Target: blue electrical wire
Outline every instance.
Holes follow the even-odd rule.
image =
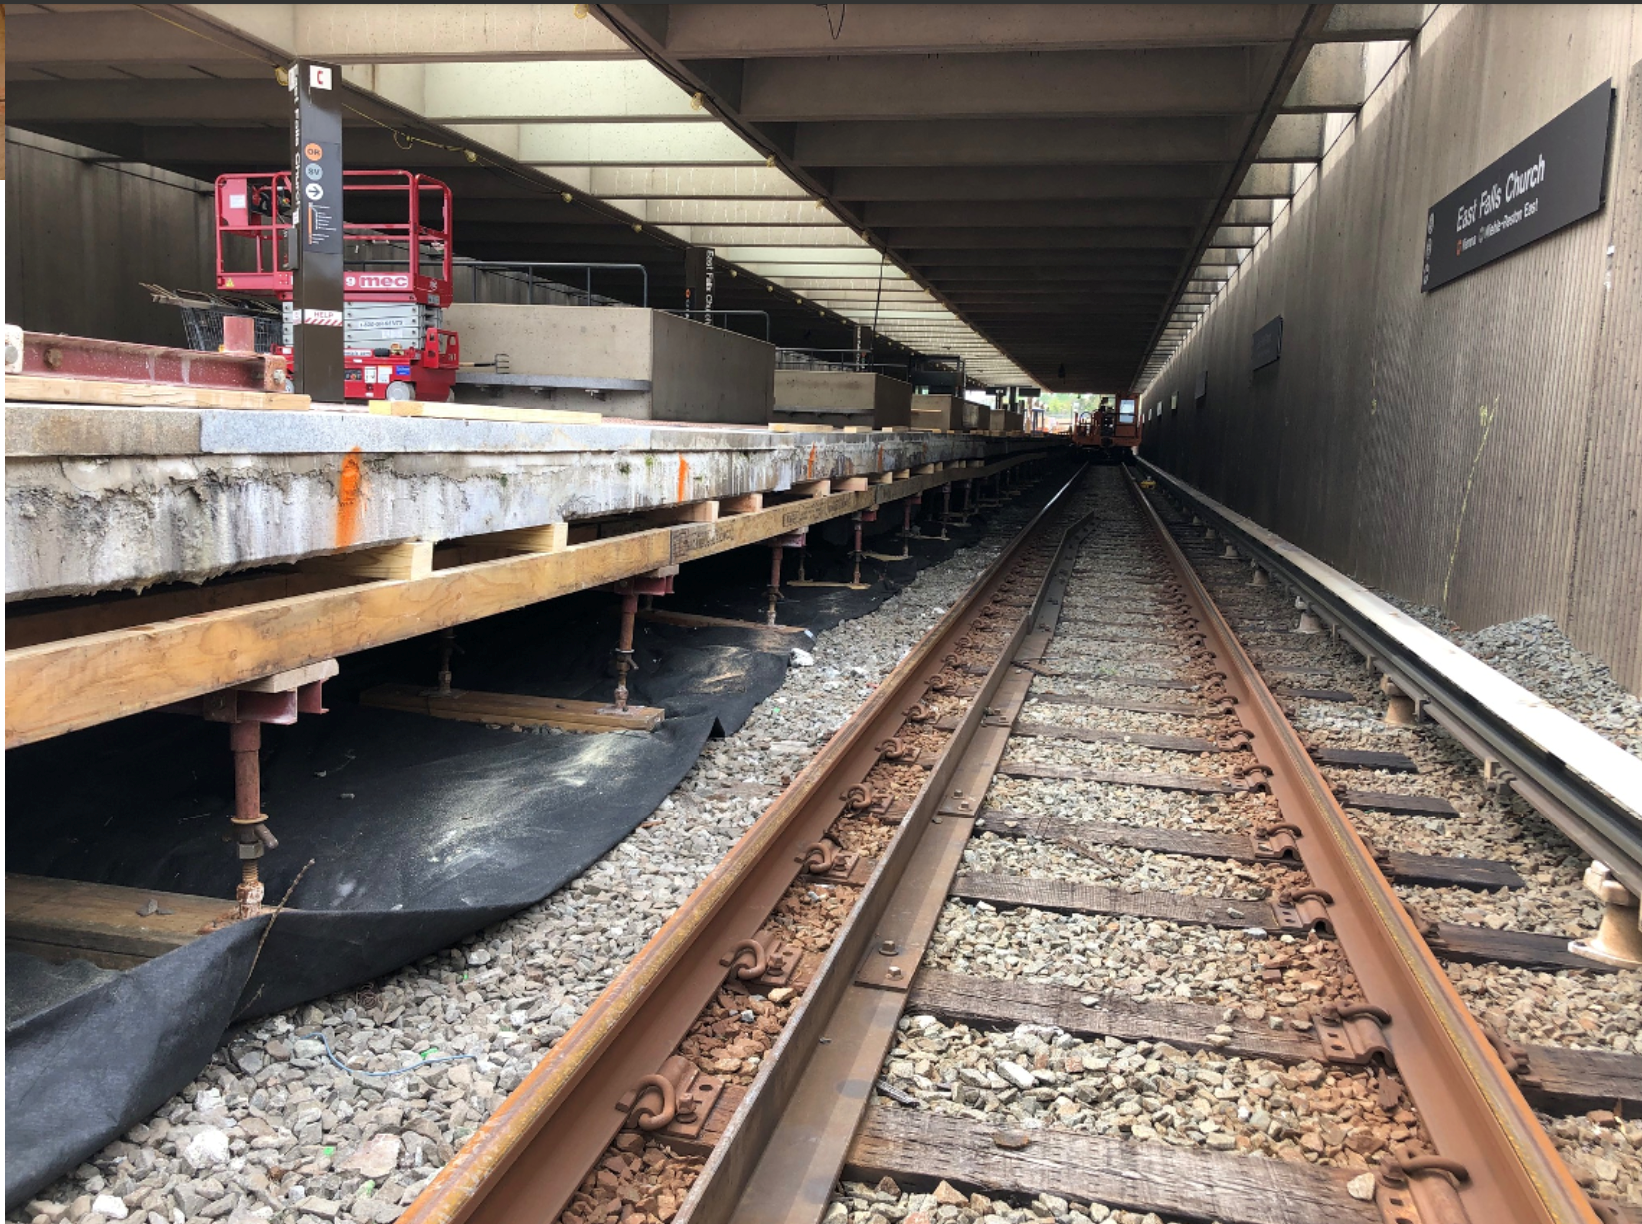
[[[323,1043],[325,1051],[330,1061],[339,1068],[353,1074],[374,1077],[390,1077],[445,1061],[476,1060],[478,1055],[471,1054],[441,1055],[437,1057],[421,1059],[417,1062],[401,1068],[385,1071],[369,1071],[351,1067],[344,1063],[333,1051],[327,1036],[322,1030],[296,1034],[297,1038],[309,1038],[316,1037]]]

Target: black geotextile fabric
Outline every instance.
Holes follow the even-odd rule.
[[[10,1208],[152,1112],[203,1068],[230,1025],[378,977],[542,899],[583,871],[648,816],[686,773],[710,734],[733,732],[784,677],[791,646],[811,642],[731,628],[693,629],[640,621],[631,687],[633,703],[663,706],[669,715],[656,733],[521,733],[361,706],[357,694],[376,683],[433,681],[438,641],[428,636],[344,658],[341,675],[325,687],[330,713],[263,729],[263,807],[281,844],[261,861],[269,904],[279,901],[308,864],[279,919],[235,924],[125,972],[66,974],[28,956],[7,956],[6,1203]],[[7,871],[229,899],[237,873],[225,817],[232,809],[232,773],[225,726],[153,712],[13,751],[6,770]],[[617,602],[609,593],[587,592],[459,628],[454,669],[456,688],[603,700],[611,693]],[[871,611],[922,568],[977,540],[985,528],[978,519],[946,541],[914,540],[914,561],[867,564],[871,589],[788,588],[780,622],[823,630]],[[762,621],[770,551],[757,545],[691,564],[659,607]],[[810,529],[809,578],[847,579],[848,524]],[[899,553],[899,513],[871,527],[870,550]]]

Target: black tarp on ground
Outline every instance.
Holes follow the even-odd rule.
[[[349,657],[326,691],[330,713],[263,730],[263,805],[281,845],[261,861],[270,905],[283,896],[304,864],[312,860],[279,920],[236,924],[126,972],[72,974],[25,956],[7,956],[6,1205],[15,1205],[156,1109],[204,1066],[230,1024],[288,1007],[390,972],[549,895],[583,871],[648,816],[686,773],[710,733],[733,732],[785,676],[790,646],[810,639],[640,622],[632,701],[666,707],[669,716],[656,733],[519,733],[359,706],[355,696],[376,683],[433,679],[437,648],[428,637]],[[230,899],[237,870],[225,836],[233,789],[226,727],[185,717],[148,713],[8,754],[7,871]],[[610,693],[615,598],[591,591],[460,628],[454,669],[457,688],[603,700]],[[913,561],[867,564],[873,589],[791,588],[781,606],[781,623],[824,629],[873,610],[919,570],[980,539],[985,523],[978,519],[947,542],[916,540]],[[758,545],[690,565],[662,607],[761,620],[770,552]],[[847,578],[846,524],[811,530],[810,578]],[[869,548],[898,553],[897,521],[877,524]]]

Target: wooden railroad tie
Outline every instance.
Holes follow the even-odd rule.
[[[977,873],[956,877],[948,895],[961,900],[985,902],[999,909],[1027,908],[1064,913],[1106,914],[1181,924],[1294,933],[1296,929],[1283,923],[1275,906],[1268,901],[1180,895],[1147,889],[1133,894],[1112,886],[1084,884],[1061,880]],[[1618,971],[1570,951],[1568,937],[1441,922],[1427,923],[1426,940],[1439,959],[1470,963],[1493,963],[1546,971],[1578,969],[1594,972]]]
[[[1227,1022],[1221,1005],[1141,1000],[1122,992],[1090,993],[1063,985],[986,978],[925,969],[916,976],[907,1004],[908,1011],[987,1030],[1011,1030],[1023,1023],[1051,1025],[1083,1040],[1112,1036],[1127,1042],[1157,1041],[1188,1051],[1204,1050],[1217,1057],[1263,1059],[1288,1064],[1310,1061],[1332,1062],[1315,1031],[1305,1033],[1239,1017]],[[1520,1047],[1528,1069],[1518,1080],[1523,1090],[1538,1107],[1568,1112],[1613,1107],[1616,1101],[1642,1105],[1642,1055],[1573,1049],[1558,1046]],[[1090,996],[1097,1000],[1091,1007],[1080,1001]]]

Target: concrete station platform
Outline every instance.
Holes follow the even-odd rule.
[[[980,438],[920,432],[814,433],[642,422],[587,424],[404,418],[353,413],[97,407],[10,403],[6,423],[7,601],[208,579],[238,569],[411,540],[447,540],[749,495],[786,493],[797,485],[1015,455],[1046,446],[1043,438]]]
[[[1050,451],[1058,442],[1045,436],[991,437],[911,431],[842,433],[612,421],[598,423],[398,417],[356,412],[100,406],[22,402],[6,406],[6,470],[8,746],[300,669],[349,653],[626,578],[665,571],[696,558],[801,532],[809,526],[956,482],[990,478]],[[197,583],[143,595],[145,587]]]

